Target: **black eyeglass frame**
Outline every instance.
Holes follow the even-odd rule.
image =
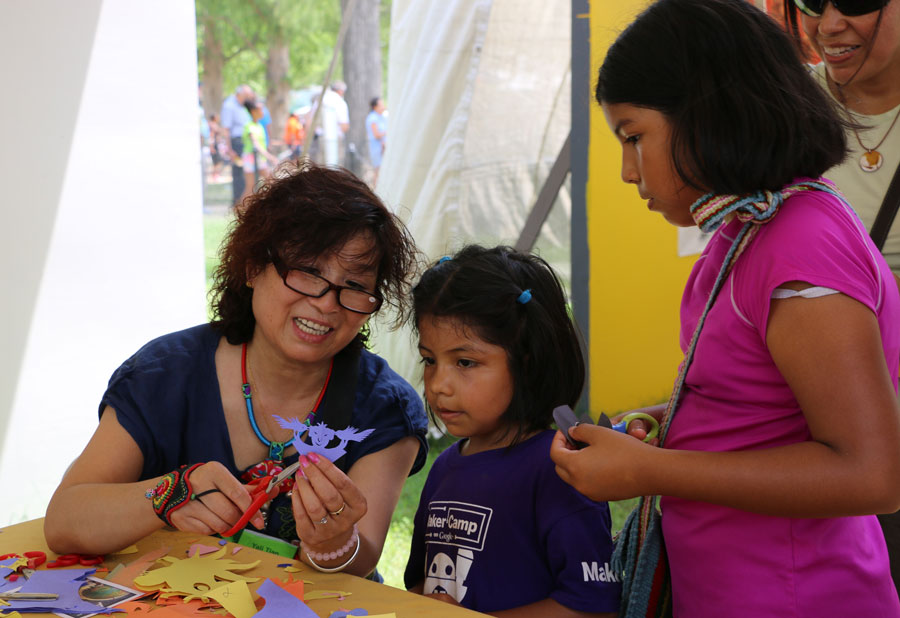
[[[881,10],[891,1],[889,0],[792,0],[799,11],[811,17],[821,17],[824,11],[826,2],[830,2],[842,15],[849,17],[855,17]]]
[[[338,304],[343,308],[355,313],[370,315],[378,311],[384,302],[382,295],[378,292],[364,289],[338,285],[319,275],[304,269],[296,268],[289,268],[275,251],[270,250],[269,255],[271,262],[287,288],[302,295],[313,298],[321,298],[331,291],[335,290]],[[291,271],[297,271],[316,278],[328,285],[320,294],[310,294],[297,289],[288,284],[287,279]],[[376,303],[371,311],[363,311],[349,307],[342,302],[341,297],[344,290],[352,292],[366,294],[376,299]]]

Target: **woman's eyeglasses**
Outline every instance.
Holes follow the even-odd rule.
[[[359,288],[338,285],[333,283],[317,274],[301,268],[288,268],[278,255],[273,250],[270,255],[273,265],[287,287],[292,290],[303,295],[319,299],[331,290],[335,290],[338,304],[348,310],[363,314],[371,314],[375,312],[382,306],[383,298],[376,292],[372,292]]]
[[[826,2],[830,1],[834,8],[844,15],[850,17],[860,16],[880,10],[886,6],[890,0],[794,0],[794,3],[799,10],[805,14],[812,17],[819,17],[823,14]]]

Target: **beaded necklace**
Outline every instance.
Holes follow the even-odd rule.
[[[253,411],[251,386],[247,376],[247,346],[245,342],[242,346],[241,368],[242,376],[242,392],[251,425],[258,439],[269,448],[268,459],[280,462],[283,458],[284,450],[293,443],[294,437],[284,442],[271,441],[265,438],[257,425]],[[327,389],[334,365],[334,359],[332,358],[326,378],[313,408],[303,423],[308,426],[315,420],[317,411]]]

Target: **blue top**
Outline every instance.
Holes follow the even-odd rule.
[[[251,117],[245,106],[238,102],[236,97],[233,93],[225,99],[222,106],[220,122],[221,126],[228,129],[230,136],[233,138],[241,137],[243,128],[246,123],[251,121]]]
[[[373,110],[368,113],[365,121],[368,143],[371,166],[378,168],[381,164],[385,139],[384,135],[387,129],[387,118]],[[382,138],[375,138],[371,125],[375,124],[382,135]]]
[[[118,421],[137,443],[144,457],[141,479],[151,478],[168,472],[183,464],[218,461],[239,478],[242,472],[236,466],[223,410],[215,363],[215,354],[221,335],[207,323],[160,337],[146,344],[114,372],[100,404],[100,415],[107,405],[115,409]],[[392,370],[382,358],[364,350],[360,356],[354,408],[351,415],[351,425],[359,430],[374,429],[371,435],[361,442],[350,442],[346,448],[347,470],[363,456],[386,448],[406,436],[416,436],[420,442],[419,452],[410,474],[417,472],[425,462],[427,419],[421,399],[412,387]],[[291,524],[273,535],[288,538],[295,535]],[[270,518],[268,529],[284,525]],[[295,454],[283,460],[288,465],[298,458]]]
[[[548,454],[554,433],[548,429],[511,448],[494,449],[468,456],[461,455],[458,443],[445,450],[434,463],[424,487],[415,520],[410,555],[404,578],[408,589],[424,581],[424,593],[446,592],[465,607],[480,612],[502,611],[550,598],[575,611],[617,612],[621,586],[612,573],[609,562],[613,547],[610,531],[611,520],[608,505],[589,500],[559,478]]]

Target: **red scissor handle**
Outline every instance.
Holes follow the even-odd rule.
[[[221,535],[227,537],[232,536],[245,527],[253,516],[257,513],[264,503],[273,498],[267,494],[266,489],[274,476],[269,475],[255,480],[248,485],[254,485],[252,492],[253,499],[250,505],[239,520],[228,530]]]
[[[20,555],[16,553],[10,553],[0,556],[0,560],[4,560],[10,558],[23,558],[27,560],[26,568],[34,570],[38,567],[46,562],[46,554],[42,551],[28,551]]]
[[[42,551],[28,551],[24,552],[24,556],[27,560],[27,568],[34,570],[35,569],[46,562],[47,558],[46,554]]]
[[[105,557],[101,555],[64,554],[60,556],[54,561],[47,563],[47,568],[59,568],[79,564],[82,566],[94,566],[102,563]]]

